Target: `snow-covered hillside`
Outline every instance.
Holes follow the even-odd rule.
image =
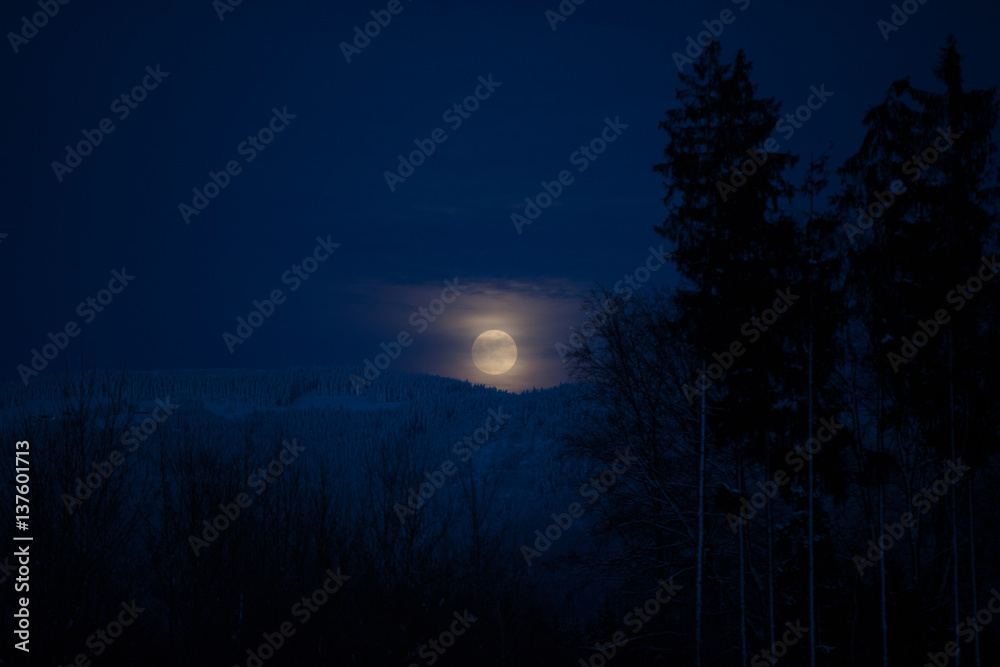
[[[83,644],[88,628],[73,627],[73,619],[102,615],[122,599],[141,598],[151,611],[142,628],[150,637],[181,637],[195,645],[223,646],[219,633],[249,645],[283,615],[303,588],[328,568],[340,568],[353,579],[336,603],[339,634],[376,655],[385,650],[365,645],[381,633],[392,633],[394,646],[416,645],[459,605],[512,625],[533,624],[526,636],[560,625],[580,626],[593,618],[605,589],[556,572],[560,557],[593,546],[587,538],[588,515],[576,520],[563,538],[536,558],[525,558],[524,549],[578,496],[579,485],[593,473],[594,464],[567,452],[563,438],[579,423],[573,385],[515,394],[440,377],[390,372],[359,393],[352,390],[349,368],[301,368],[282,371],[224,370],[102,373],[40,379],[27,388],[10,385],[0,388],[0,430],[5,438],[31,441],[38,539],[63,553],[39,585],[39,596],[61,602],[49,608],[62,642]],[[378,628],[381,600],[393,600],[392,628]],[[527,605],[554,620],[540,623],[518,615],[517,605]],[[220,649],[216,657],[224,661],[234,656]]]

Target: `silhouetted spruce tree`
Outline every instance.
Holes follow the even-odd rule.
[[[953,38],[949,38],[934,74],[945,84],[945,93],[931,93],[912,88],[908,78],[893,83],[885,100],[867,113],[864,121],[868,129],[860,151],[846,162],[841,171],[846,189],[838,199],[839,208],[856,219],[842,228],[855,248],[851,285],[856,315],[867,324],[866,354],[876,387],[876,440],[871,462],[878,488],[878,518],[871,536],[876,537],[885,521],[885,485],[893,472],[900,472],[904,487],[918,470],[902,468],[916,449],[936,449],[939,461],[946,453],[933,443],[947,442],[947,456],[955,458],[955,370],[953,358],[956,336],[965,349],[973,350],[977,323],[956,313],[938,319],[935,313],[948,307],[944,297],[955,284],[973,275],[990,234],[990,218],[983,207],[989,192],[983,190],[983,174],[994,149],[990,140],[996,117],[994,90],[963,92],[960,63]],[[951,574],[952,626],[957,626],[962,600],[959,592],[957,507],[952,499],[949,506],[951,515],[950,566],[942,558],[940,576]],[[890,646],[886,558],[879,561],[883,664],[887,665]],[[919,586],[920,552],[911,564],[913,586]],[[895,442],[894,453],[885,445],[887,436]],[[931,619],[918,616],[913,621],[924,624]]]
[[[806,616],[810,630],[808,640],[809,665],[816,665],[816,647],[822,636],[817,590],[835,569],[834,549],[830,537],[831,527],[826,515],[817,507],[818,489],[823,487],[835,501],[845,499],[846,480],[843,463],[840,456],[847,433],[839,428],[833,434],[827,425],[842,412],[842,399],[835,377],[843,365],[842,334],[846,326],[842,288],[844,264],[842,244],[838,244],[839,224],[833,214],[819,210],[818,201],[828,185],[827,156],[811,157],[799,191],[808,208],[801,224],[801,246],[792,257],[800,303],[790,313],[781,332],[785,347],[769,365],[780,381],[781,398],[770,411],[773,433],[787,443],[777,458],[778,467],[785,468],[784,453],[796,446],[809,446],[810,440],[823,432],[833,437],[805,462],[805,469],[797,474],[786,495],[793,503],[794,513],[784,530],[787,538],[795,537],[805,555],[807,579],[803,582],[797,568],[790,568],[789,577],[798,577],[800,585],[805,585]],[[790,491],[799,483],[805,490],[804,502]],[[796,518],[805,514],[805,526]]]
[[[863,120],[868,129],[860,150],[846,161],[840,172],[846,189],[837,202],[845,214],[858,219],[843,226],[849,242],[855,249],[849,286],[856,317],[866,325],[867,341],[855,341],[862,349],[861,356],[873,375],[875,429],[874,442],[858,465],[867,472],[876,492],[872,514],[868,517],[869,537],[876,540],[886,520],[886,486],[892,471],[899,469],[899,460],[886,445],[887,434],[904,434],[908,426],[905,418],[892,404],[893,370],[887,362],[887,356],[914,315],[912,309],[904,306],[920,300],[926,243],[930,222],[921,216],[917,199],[898,188],[893,194],[892,183],[900,181],[904,164],[927,138],[919,136],[919,113],[900,100],[898,84],[891,87],[885,100],[868,111]],[[889,596],[885,558],[880,558],[878,564],[881,641],[884,666],[889,664]]]
[[[939,233],[931,240],[935,261],[932,276],[935,292],[928,294],[925,324],[934,320],[929,311],[931,302],[949,308],[944,295],[969,279],[979,280],[977,272],[996,237],[996,223],[988,209],[997,191],[987,182],[990,163],[996,151],[992,136],[997,120],[996,89],[966,91],[963,87],[961,60],[954,37],[950,36],[941,51],[934,75],[945,86],[942,93],[917,90],[904,81],[902,90],[920,106],[923,134],[936,133],[951,144],[932,166],[931,156],[923,157],[929,167],[916,193],[926,204],[927,216],[935,222]],[[985,379],[982,371],[993,353],[992,331],[984,327],[986,311],[979,307],[989,300],[990,284],[982,283],[983,296],[972,293],[960,313],[957,302],[950,322],[939,323],[936,333],[925,332],[930,339],[900,374],[912,376],[913,396],[909,397],[919,424],[927,433],[925,444],[940,458],[953,460],[964,454],[969,463],[969,444],[974,449],[977,462],[983,461],[981,442],[989,442],[996,430],[994,425],[984,432],[965,426],[973,421],[968,398],[973,386]],[[968,530],[974,529],[974,516],[968,484],[949,494],[952,568],[953,625],[958,626],[963,606],[959,566],[960,519],[958,502],[964,492],[969,498]],[[971,606],[978,606],[975,576],[975,545],[969,534]],[[956,301],[967,298],[959,292]],[[947,442],[947,448],[935,444]]]
[[[783,341],[770,331],[747,339],[740,326],[770,306],[777,290],[792,286],[793,270],[789,261],[800,246],[795,221],[777,207],[780,198],[791,198],[795,189],[781,175],[797,161],[792,155],[763,149],[779,118],[776,100],[757,97],[750,77],[752,66],[741,50],[732,64],[720,63],[721,45],[710,44],[688,75],[682,73],[677,98],[681,107],[668,110],[660,126],[669,136],[662,163],[653,168],[665,178],[667,219],[655,230],[678,245],[674,258],[685,282],[675,295],[685,332],[701,366],[697,377],[684,380],[680,389],[690,404],[699,399],[699,487],[697,517],[695,642],[696,662],[700,666],[703,640],[706,490],[706,469],[708,416],[712,415],[715,440],[735,449],[741,472],[743,443],[751,434],[765,434],[769,426],[767,416],[781,389],[767,379],[768,363],[778,356]],[[744,354],[734,358],[729,351],[733,340],[746,346]],[[741,627],[746,627],[745,599],[741,599]],[[746,659],[746,639],[741,631],[741,651]],[[732,358],[728,372],[721,367]],[[713,390],[722,387],[728,396]]]

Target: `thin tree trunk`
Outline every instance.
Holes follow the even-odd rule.
[[[815,667],[815,646],[816,642],[815,603],[814,510],[814,482],[813,455],[808,458],[808,531],[809,543],[808,547],[809,569],[809,633],[810,667]],[[807,323],[808,341],[808,407],[807,446],[813,427],[813,290],[810,284],[808,298],[808,319]],[[810,215],[807,222],[806,235],[810,250],[810,259],[809,270],[813,270],[814,255],[813,251],[814,245],[809,224],[812,220],[814,212],[813,189],[810,186]],[[810,158],[810,178],[813,177],[816,165],[812,152]]]
[[[883,554],[879,561],[880,567],[880,591],[881,613],[881,624],[883,651],[882,667],[888,667],[889,663],[888,658],[889,653],[888,638],[887,607],[886,576],[886,560]],[[877,448],[880,455],[883,451],[883,400],[881,379],[879,379],[877,416]],[[880,460],[880,468],[877,472],[878,478],[878,512],[879,516],[878,527],[883,526],[885,522],[884,511],[884,476],[883,472],[884,462]]]
[[[953,491],[950,495],[950,506],[952,517],[952,545],[953,591],[954,603],[953,616],[956,644],[960,645],[959,627],[960,621],[959,575],[958,568],[959,561],[958,540],[958,511],[957,492]],[[953,365],[953,337],[951,331],[948,331],[948,339],[949,357],[948,361],[949,381],[949,421],[950,455],[953,462],[956,454],[955,429],[955,415]],[[960,667],[961,657],[960,652],[955,655],[955,667]]]
[[[978,582],[976,568],[976,543],[974,535],[974,506],[973,501],[974,491],[973,484],[974,478],[970,475],[967,492],[968,502],[969,533],[970,543],[970,557],[972,588],[972,609],[979,610],[977,588]],[[974,649],[975,661],[976,667],[981,667],[981,650],[979,638],[979,633],[977,633],[975,638]]]
[[[973,499],[975,495],[974,488],[974,475],[970,474],[967,486],[967,495],[968,503],[970,570],[972,585],[972,609],[979,610],[977,587],[978,583],[976,557],[976,544],[974,524],[974,506]],[[977,633],[974,642],[974,653],[976,667],[981,667],[981,647],[979,639],[979,633]],[[969,428],[970,409],[967,401],[965,413],[965,442],[969,441],[970,426]],[[969,396],[967,383],[965,383],[965,397]]]
[[[704,537],[704,490],[705,486],[706,430],[706,392],[704,389],[701,394],[701,418],[700,431],[698,489],[698,512],[696,584],[696,594],[695,661],[696,667],[701,667],[703,583]],[[702,371],[704,376],[706,372],[706,363],[703,359]]]
[[[814,547],[815,537],[814,514],[814,484],[813,455],[808,458],[808,530],[809,544],[808,548],[809,566],[809,632],[810,666],[815,667],[816,628],[815,621],[815,564]],[[813,427],[813,358],[812,319],[810,314],[809,328],[808,377],[808,429],[810,433]]]
[[[748,663],[746,604],[745,585],[745,566],[744,521],[739,521],[739,530],[738,534],[739,546],[739,580],[741,647],[741,666]],[[742,452],[738,452],[738,487],[741,493],[745,493],[744,485],[743,462]]]
[[[773,525],[772,503],[768,503],[766,507],[768,562],[768,615],[769,637],[769,646],[775,646],[775,614],[774,601],[775,597],[774,576]],[[766,445],[766,458],[767,470],[771,470],[770,447],[770,441],[769,437],[765,437]]]

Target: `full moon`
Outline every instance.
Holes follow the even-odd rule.
[[[517,348],[514,340],[508,333],[498,330],[489,330],[479,335],[472,346],[472,355],[474,363],[482,372],[492,375],[498,375],[507,372],[514,364],[517,358]]]

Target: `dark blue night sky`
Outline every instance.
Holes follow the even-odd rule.
[[[0,10],[0,76],[6,93],[0,211],[0,560],[0,663],[67,666],[680,667],[977,667],[1000,664],[1000,560],[995,527],[1000,498],[1000,386],[995,334],[1000,327],[997,0],[617,2],[598,0],[287,2],[208,0],[175,3],[7,0]]]
[[[471,6],[420,0],[394,5],[395,15],[381,4],[264,3],[247,0],[235,7],[207,1],[169,5],[70,2],[25,42],[7,36],[1,71],[8,91],[0,275],[6,297],[0,346],[0,379],[14,380],[53,334],[75,321],[81,331],[46,369],[98,365],[150,369],[362,365],[405,330],[416,337],[393,367],[515,388],[551,386],[567,379],[556,348],[583,321],[579,301],[596,282],[610,286],[636,270],[663,241],[651,229],[663,219],[661,178],[652,171],[667,138],[656,126],[675,101],[675,58],[705,26],[721,26],[725,60],[742,47],[753,62],[760,95],[775,96],[790,113],[822,85],[832,94],[802,127],[774,133],[782,149],[804,156],[831,148],[834,166],[857,149],[865,110],[882,99],[890,82],[912,73],[916,85],[932,89],[931,68],[948,33],[957,36],[969,88],[989,86],[995,74],[995,30],[1000,10],[994,3],[953,4],[930,0],[885,40],[876,22],[893,12],[883,3],[630,3],[584,2],[563,21],[552,19],[558,3],[521,1]],[[503,329],[518,341],[518,365],[505,376],[487,376],[474,368],[468,351],[477,333]],[[276,288],[287,298],[232,354],[222,338]],[[510,218],[568,169],[573,179],[548,208],[519,232]],[[419,336],[409,319],[456,279],[467,289]],[[90,321],[77,305],[98,294],[123,267],[136,278]],[[114,129],[70,172],[52,166],[103,122]],[[281,278],[315,251],[318,237],[340,246],[299,283]],[[392,18],[363,49],[345,48],[374,13]],[[435,149],[404,181],[385,177],[420,145]],[[0,18],[4,32],[16,31],[35,3],[6,3]],[[579,153],[609,125],[619,122],[616,139],[592,160]],[[181,212],[212,179],[228,184],[195,215]],[[677,276],[669,263],[650,280],[669,285]]]

